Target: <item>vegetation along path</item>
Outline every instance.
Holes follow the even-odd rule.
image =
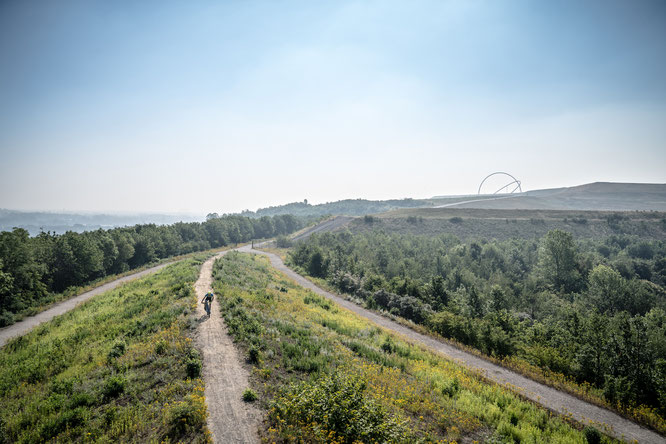
[[[0,329],[0,347],[4,346],[8,341],[14,337],[21,336],[37,326],[71,310],[81,303],[95,296],[115,288],[120,285],[155,272],[171,264],[171,261],[130,275],[128,275],[102,285],[75,297],[65,300],[42,312],[27,318],[10,326]]]
[[[407,327],[322,289],[287,267],[277,255],[262,251],[254,250],[248,246],[238,249],[243,252],[268,255],[272,265],[304,287],[335,302],[341,306],[364,317],[385,328],[394,331],[415,342],[420,343],[457,361],[469,368],[478,371],[488,379],[511,388],[527,398],[551,410],[570,417],[583,424],[591,424],[618,438],[628,441],[635,440],[640,443],[663,444],[666,440],[655,432],[624,418],[617,414],[579,399],[573,396],[532,380],[439,340],[419,333]]]
[[[215,443],[251,443],[259,441],[258,430],[262,414],[250,404],[242,401],[243,391],[249,387],[248,372],[243,368],[240,357],[228,333],[220,314],[218,303],[212,303],[210,319],[206,314],[202,304],[198,303],[197,314],[200,321],[197,333],[197,347],[203,352],[203,376],[205,383],[205,396],[209,414],[207,422]],[[197,296],[199,303],[207,292],[211,291],[213,262],[227,252],[224,252],[209,259],[202,265],[199,278],[195,285]]]

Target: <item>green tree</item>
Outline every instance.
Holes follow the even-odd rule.
[[[491,310],[495,311],[508,310],[509,307],[508,300],[504,291],[498,285],[494,285],[491,290],[490,297]]]
[[[320,249],[316,249],[311,253],[308,269],[309,274],[316,277],[325,277],[325,269],[324,258],[322,253]]]
[[[449,296],[446,290],[444,280],[441,276],[437,275],[432,278],[430,290],[430,295],[433,305],[436,310],[440,310],[444,308],[448,305],[449,301]]]
[[[589,300],[601,313],[610,312],[614,312],[623,309],[626,290],[626,281],[618,272],[605,265],[597,265],[590,273],[588,280],[588,294]]]
[[[473,284],[469,289],[469,304],[472,317],[479,318],[483,316],[484,312],[483,302],[475,286]]]
[[[559,230],[550,230],[542,240],[539,252],[539,267],[543,278],[548,283],[558,290],[566,292],[572,292],[576,287],[578,276],[576,269],[576,247],[571,233],[566,232]]]

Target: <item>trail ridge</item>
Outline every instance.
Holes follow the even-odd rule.
[[[4,346],[9,340],[15,337],[24,335],[35,327],[75,308],[78,304],[82,303],[95,296],[118,287],[120,285],[155,272],[173,263],[173,261],[155,266],[139,272],[116,279],[79,295],[55,304],[50,308],[33,316],[25,318],[25,319],[7,327],[0,329],[0,347]]]
[[[249,246],[238,248],[241,252],[265,255],[270,259],[272,266],[282,272],[302,286],[387,329],[395,332],[416,343],[424,345],[430,349],[451,359],[474,371],[478,372],[488,379],[519,393],[530,400],[562,415],[568,415],[582,424],[590,424],[619,439],[627,441],[635,440],[642,444],[666,444],[666,439],[654,431],[639,425],[613,412],[577,398],[569,394],[532,380],[515,372],[429,336],[421,334],[388,318],[360,306],[339,296],[322,289],[286,266],[280,257],[272,253],[253,249]]]
[[[259,410],[251,404],[242,401],[242,396],[245,389],[249,387],[248,372],[242,365],[242,359],[232,341],[220,313],[218,301],[213,301],[210,318],[206,314],[201,300],[206,293],[212,290],[212,270],[214,261],[224,255],[226,251],[209,259],[202,265],[199,278],[195,284],[198,302],[197,307],[197,315],[200,322],[197,330],[196,339],[197,347],[203,352],[203,377],[205,384],[205,396],[209,414],[207,424],[214,442],[222,444],[233,443],[259,443],[258,431],[262,416]]]

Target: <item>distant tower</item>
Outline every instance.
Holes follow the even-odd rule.
[[[517,179],[512,175],[508,173],[504,172],[495,172],[485,177],[480,184],[478,190],[478,194],[497,194],[504,191],[508,194],[514,193],[517,191],[522,193],[521,181]],[[482,193],[482,187],[487,180],[492,177],[497,175],[506,176],[511,180],[492,193]]]

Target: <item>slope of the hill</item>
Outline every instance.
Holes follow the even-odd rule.
[[[256,218],[260,217],[290,214],[295,216],[310,217],[317,217],[333,215],[350,216],[360,216],[380,213],[403,208],[425,208],[462,202],[469,200],[468,196],[447,196],[428,199],[414,199],[408,198],[404,199],[382,200],[349,199],[313,205],[305,201],[259,209],[255,212],[245,211],[240,214],[244,216]],[[493,196],[474,197],[478,199],[492,198]]]
[[[567,443],[585,443],[584,435],[544,409],[523,400],[506,388],[490,383],[464,367],[373,323],[329,300],[297,285],[284,275],[270,268],[266,260],[231,252],[215,264],[216,290],[230,332],[254,367],[252,383],[268,416],[261,437],[270,442],[434,442],[513,441]]]
[[[603,182],[598,182],[573,187],[530,191],[512,196],[504,196],[500,198],[479,200],[471,198],[469,202],[463,202],[453,205],[457,208],[506,209],[537,209],[570,210],[630,211],[666,211],[666,184],[615,183]]]
[[[206,426],[207,411],[203,396],[203,384],[200,378],[201,358],[190,337],[197,321],[192,308],[197,303],[192,286],[205,255],[168,266],[157,273],[107,292],[48,322],[42,324],[23,336],[10,340],[0,351],[0,443],[45,442],[59,443],[86,442],[209,442]]]
[[[666,240],[666,212],[614,212],[598,211],[487,209],[448,207],[441,208],[401,209],[371,217],[357,218],[345,225],[352,232],[382,231],[426,235],[452,234],[461,239],[530,239],[543,237],[549,230],[557,229],[570,232],[577,238],[603,239],[615,235],[626,235],[655,240]]]

